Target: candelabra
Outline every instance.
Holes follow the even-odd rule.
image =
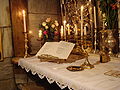
[[[84,46],[83,49],[85,56],[85,60],[83,64],[80,66],[85,69],[91,69],[95,67],[91,64],[90,63],[88,59],[88,55],[89,57],[87,50],[86,52],[86,48],[85,50],[86,46],[88,46],[86,44],[86,40],[87,36],[85,35],[84,37],[85,45],[85,49]]]
[[[27,58],[28,56],[28,33],[26,32],[24,32],[25,42],[25,53],[24,58]]]
[[[83,46],[83,37],[85,33],[85,31],[83,27],[87,27],[85,28],[87,33],[86,34],[92,39],[88,39],[92,42],[92,44],[94,43],[95,44],[90,47],[94,48],[92,47],[94,46],[95,50],[94,51],[95,54],[97,50],[97,32],[96,17],[96,9],[93,5],[91,1],[92,0],[84,0],[84,3],[83,1],[75,0],[60,0],[65,2],[61,2],[61,12],[63,21],[66,20],[66,22],[70,24],[70,25],[74,27],[77,23],[78,27],[76,28],[80,28],[80,34],[78,32],[78,29],[74,30],[76,34],[76,30],[79,36],[80,35],[81,39],[82,40],[79,40],[76,38],[75,37],[76,41],[76,48],[78,48],[80,47],[82,50]],[[66,39],[70,38],[67,35],[67,38],[65,36],[64,39],[66,42]],[[66,23],[63,23],[64,27]],[[93,38],[95,40],[93,43]],[[78,42],[81,44],[80,46],[78,43]],[[94,37],[93,34],[93,33],[95,33]],[[94,27],[95,29],[93,32]],[[65,29],[64,31],[66,31]],[[78,50],[80,49],[76,49]],[[86,25],[88,26],[85,26]]]

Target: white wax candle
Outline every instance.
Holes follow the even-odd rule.
[[[74,27],[75,31],[75,35],[77,36],[78,34],[77,25],[75,23],[75,29]]]
[[[42,38],[42,30],[39,30],[39,38]]]
[[[62,4],[64,4],[64,0],[62,0]]]
[[[61,31],[60,35],[61,33],[61,38],[63,38],[64,30],[63,31],[63,26],[61,26]]]
[[[86,26],[84,28],[84,35],[87,35]]]
[[[82,5],[81,7],[81,38],[83,35],[83,11],[84,7]]]
[[[70,26],[71,25],[67,24],[68,31],[68,35],[70,35]]]
[[[66,20],[63,21],[64,29],[64,37],[66,40]]]
[[[95,30],[97,28],[96,21],[96,9],[94,5],[94,24]]]
[[[26,21],[25,14],[25,10],[22,11],[23,16],[23,20],[24,28],[24,32],[26,32]]]

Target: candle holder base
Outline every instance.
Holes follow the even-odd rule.
[[[24,58],[27,58],[28,56],[29,55],[25,55]]]
[[[92,53],[97,54],[99,53],[99,50],[93,50]]]
[[[24,57],[25,58],[30,57],[30,55],[29,54],[25,54]]]
[[[94,65],[90,64],[90,61],[89,63],[88,58],[86,58],[85,62],[80,66],[85,69],[90,69],[94,68]]]
[[[90,69],[94,68],[94,65],[89,64],[91,63],[85,62],[83,62],[85,63],[80,66],[85,69]]]
[[[89,60],[88,59],[88,54],[85,50],[86,57],[84,63],[80,66],[85,69],[90,69],[94,68],[94,65],[90,64]]]

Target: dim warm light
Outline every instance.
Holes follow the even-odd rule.
[[[66,20],[65,21],[64,19],[63,24],[66,24]]]
[[[32,31],[29,31],[29,34],[32,34]]]
[[[39,30],[39,38],[42,38],[42,30]]]
[[[23,16],[25,16],[25,10],[22,10]]]
[[[81,6],[81,10],[83,11],[84,6]]]

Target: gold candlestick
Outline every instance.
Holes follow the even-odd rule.
[[[94,68],[94,65],[90,64],[89,60],[88,59],[88,53],[86,51],[86,57],[84,63],[80,66],[83,67],[85,69],[90,69]]]
[[[94,65],[90,64],[89,60],[88,59],[88,55],[89,57],[88,53],[84,47],[83,48],[83,49],[85,56],[86,57],[84,63],[80,66],[85,69],[90,69],[94,68]],[[86,47],[86,40],[87,36],[86,35],[84,37],[85,45]]]
[[[28,33],[26,32],[24,32],[25,42],[25,53],[24,58],[27,58],[28,56]]]

